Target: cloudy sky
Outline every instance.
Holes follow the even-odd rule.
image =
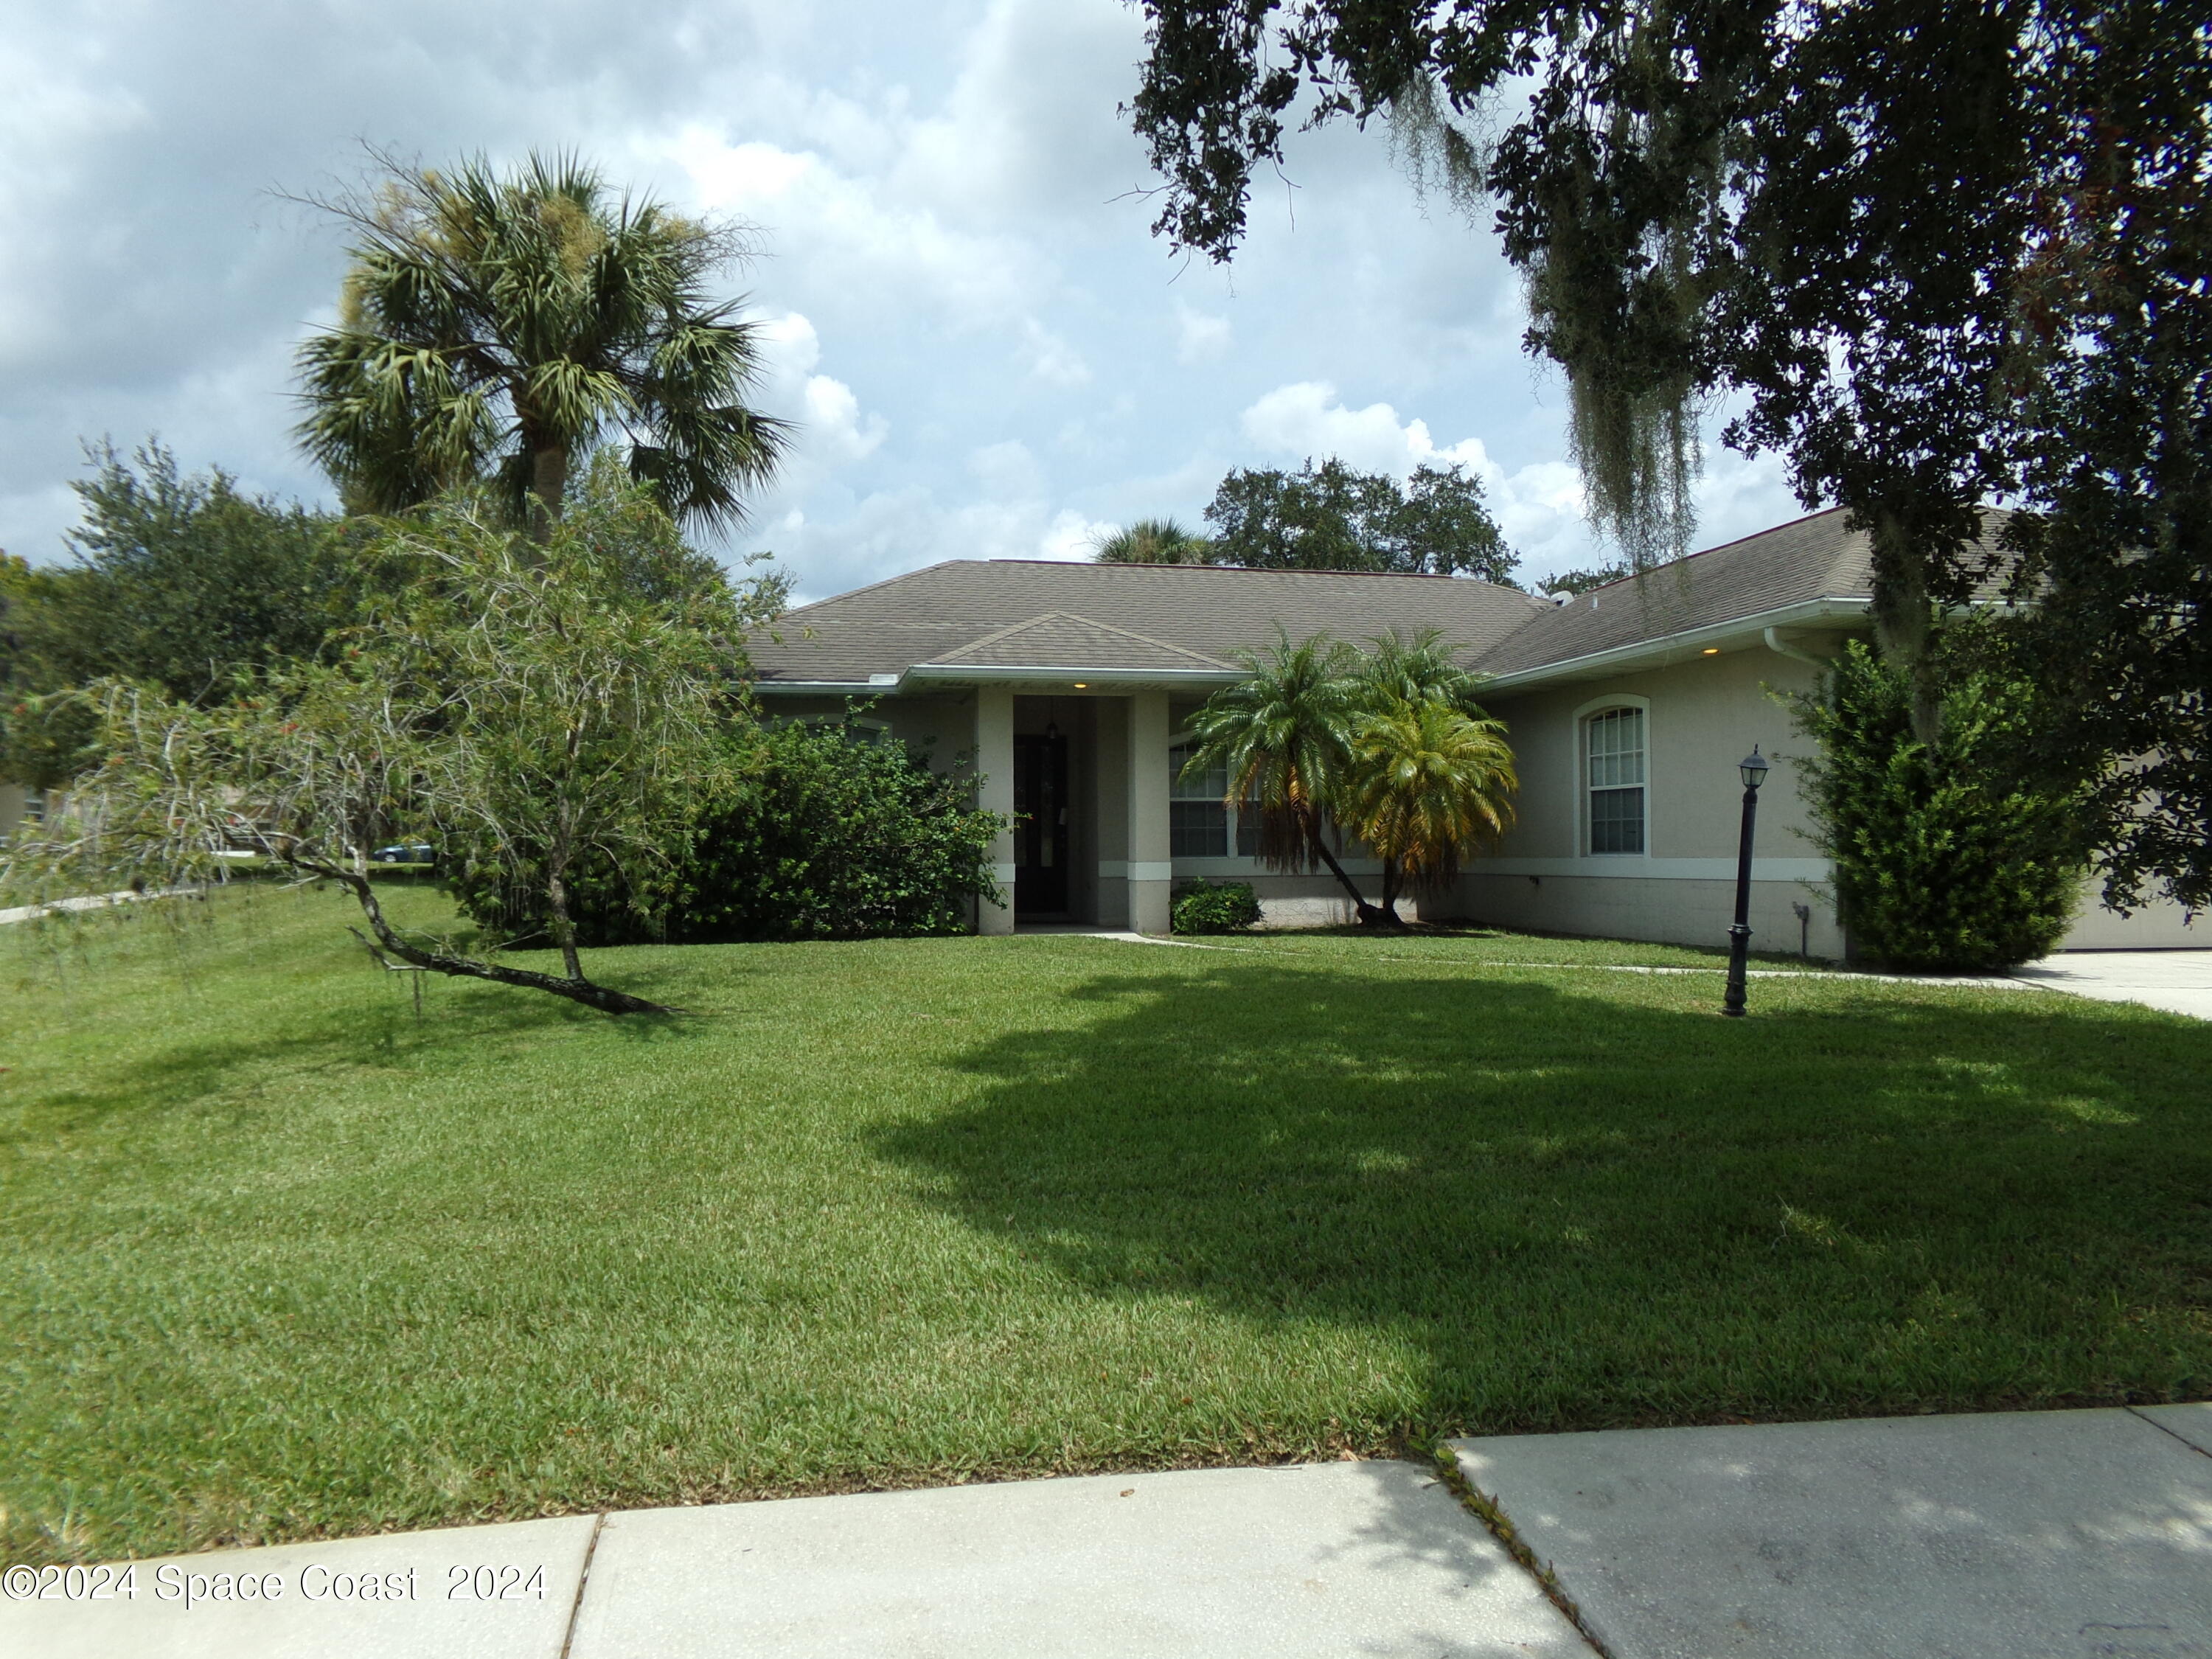
[[[1460,460],[1481,475],[1527,579],[1592,562],[1555,376],[1522,355],[1519,291],[1488,234],[1408,187],[1380,133],[1310,136],[1256,198],[1253,234],[1232,268],[1176,262],[1149,234],[1148,169],[1116,106],[1135,88],[1142,20],[1118,0],[864,0],[834,5],[766,0],[622,6],[582,0],[226,0],[222,6],[140,0],[53,0],[12,8],[0,59],[0,546],[39,561],[63,557],[83,439],[162,437],[191,466],[221,464],[256,489],[326,501],[326,484],[291,447],[290,356],[304,333],[331,319],[345,248],[334,227],[283,198],[360,182],[364,141],[424,161],[568,146],[599,161],[611,178],[760,226],[768,257],[730,279],[769,330],[773,372],[760,402],[803,426],[791,465],[726,551],[771,549],[815,598],[950,556],[1085,557],[1095,537],[1136,517],[1170,514],[1194,526],[1224,471],[1328,456],[1401,474],[1425,459]],[[1698,544],[1749,532],[1798,512],[1774,465],[1709,449]]]

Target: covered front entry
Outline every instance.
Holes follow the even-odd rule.
[[[974,691],[979,805],[1013,821],[994,850],[993,877],[1012,903],[979,907],[978,931],[1004,933],[1021,923],[1082,923],[1163,933],[1167,930],[1171,865],[1169,844],[1167,692],[1143,685],[1094,689],[1078,681],[1059,687],[1031,681],[1019,686],[984,682]]]

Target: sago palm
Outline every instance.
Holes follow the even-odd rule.
[[[1395,700],[1387,707],[1364,714],[1355,723],[1340,811],[1345,827],[1381,860],[1383,866],[1383,921],[1396,924],[1395,900],[1407,884],[1434,891],[1446,890],[1457,877],[1462,854],[1502,835],[1513,821],[1512,795],[1517,787],[1514,758],[1501,721],[1466,712],[1442,696]]]
[[[787,423],[749,409],[742,400],[760,374],[758,325],[739,318],[741,301],[712,297],[713,276],[747,250],[740,228],[688,220],[653,199],[611,195],[598,171],[571,156],[532,157],[514,174],[500,175],[480,156],[448,173],[398,166],[374,198],[329,204],[356,233],[337,326],[307,341],[297,355],[307,413],[297,433],[358,509],[392,512],[476,480],[498,484],[542,540],[560,513],[571,471],[583,453],[606,442],[625,446],[632,474],[652,485],[672,514],[715,525],[740,521],[744,494],[769,478],[787,442]]]
[[[1226,799],[1259,815],[1258,856],[1270,869],[1301,874],[1324,865],[1343,886],[1363,923],[1378,917],[1326,843],[1323,815],[1343,787],[1351,762],[1351,740],[1363,697],[1355,654],[1349,647],[1320,635],[1294,644],[1279,626],[1275,644],[1265,651],[1241,650],[1235,654],[1248,678],[1216,693],[1190,722],[1192,745],[1185,775],[1222,769],[1229,779]]]

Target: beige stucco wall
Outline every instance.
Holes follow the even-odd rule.
[[[1516,823],[1492,854],[1470,862],[1455,897],[1468,918],[1547,932],[1723,945],[1732,915],[1742,792],[1737,763],[1756,744],[1773,763],[1759,799],[1751,918],[1754,948],[1840,956],[1844,944],[1821,884],[1827,869],[1803,835],[1810,826],[1792,758],[1805,750],[1778,696],[1813,688],[1813,665],[1762,648],[1733,650],[1652,670],[1492,696],[1488,707],[1507,722],[1521,781]],[[1625,703],[1646,710],[1646,852],[1635,855],[1588,854],[1582,724],[1589,715]],[[1792,912],[1796,903],[1812,910],[1806,926]]]
[[[1813,848],[1798,765],[1810,742],[1795,731],[1782,695],[1813,690],[1817,674],[1811,664],[1753,647],[1650,671],[1492,696],[1491,709],[1507,721],[1522,780],[1518,823],[1492,855],[1472,862],[1455,896],[1467,916],[1503,926],[1581,934],[1721,946],[1732,914],[1741,794],[1736,764],[1755,742],[1775,763],[1759,797],[1752,899],[1753,948],[1843,957],[1847,945],[1826,887],[1827,866]],[[1648,758],[1647,854],[1639,856],[1587,854],[1581,720],[1607,706],[1638,702],[1646,708]],[[2160,902],[2125,920],[2100,908],[2094,879],[2062,950],[2212,947],[2212,926],[2185,927],[2181,908]],[[1801,903],[1812,912],[1803,921],[1792,910]]]

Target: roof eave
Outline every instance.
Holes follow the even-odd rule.
[[[1237,684],[1246,677],[1242,670],[1226,667],[1184,669],[1069,666],[1063,665],[966,665],[921,664],[896,674],[873,674],[865,680],[797,680],[760,678],[751,683],[754,692],[765,695],[831,696],[896,695],[914,684],[945,685],[1012,683],[1109,684],[1140,687],[1210,687]]]
[[[1711,647],[1736,642],[1762,642],[1765,629],[1824,621],[1863,621],[1870,612],[1872,600],[1865,596],[1825,596],[1693,629],[1544,664],[1491,675],[1483,681],[1485,693],[1589,678],[1638,668],[1665,665]]]

